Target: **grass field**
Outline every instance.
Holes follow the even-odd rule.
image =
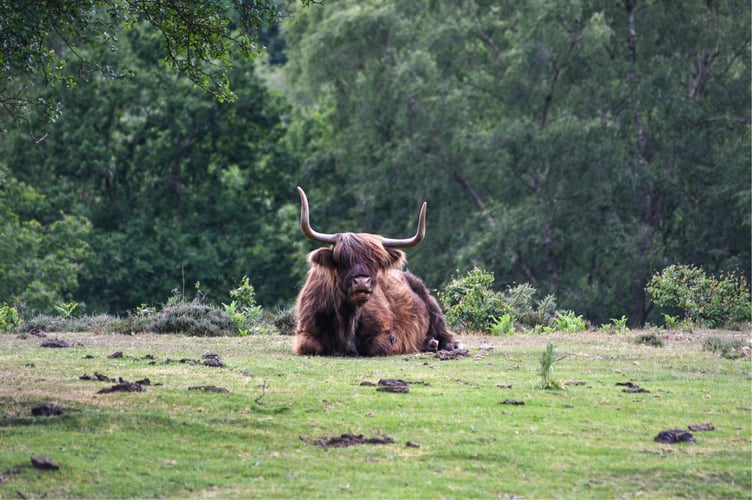
[[[361,359],[296,357],[290,353],[291,337],[193,338],[165,335],[58,334],[71,348],[41,348],[45,338],[0,334],[0,498],[62,497],[419,498],[683,497],[752,498],[752,363],[748,357],[731,361],[703,349],[703,340],[711,335],[750,341],[750,332],[695,331],[691,334],[665,333],[663,348],[635,343],[636,334],[614,335],[599,333],[463,337],[471,355],[443,362],[430,354]],[[563,358],[554,365],[553,378],[565,384],[562,391],[540,389],[539,358],[549,341]],[[693,432],[696,443],[665,444],[653,441],[659,431],[709,423],[715,430]],[[324,446],[329,439],[347,433],[391,442],[344,447]],[[118,378],[130,381],[149,379],[142,392],[98,392],[115,385]],[[381,392],[375,384],[382,378],[408,381],[408,393]],[[46,471],[31,466],[31,457],[46,456],[60,468]],[[32,409],[45,404],[59,405],[61,415],[32,416]],[[223,367],[204,366],[203,354],[217,354]],[[188,389],[199,386],[222,387],[226,394]],[[624,392],[626,381],[649,392]],[[95,373],[116,381],[96,381]]]

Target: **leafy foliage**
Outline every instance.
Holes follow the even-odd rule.
[[[475,267],[463,277],[453,279],[446,288],[438,293],[438,299],[442,303],[447,322],[453,326],[459,327],[467,331],[490,331],[500,315],[504,314],[508,309],[507,305],[499,294],[491,289],[494,279],[493,274]]]
[[[493,290],[494,274],[476,267],[463,277],[453,279],[446,288],[438,292],[438,299],[443,305],[444,313],[449,324],[471,332],[489,332],[496,334],[512,333],[517,327],[537,328],[542,329],[556,326],[576,331],[584,329],[584,321],[569,311],[557,314],[555,298],[550,294],[535,304],[536,289],[529,284],[522,284],[509,288],[503,293]],[[581,323],[583,328],[576,329]]]
[[[88,219],[90,231],[76,251],[88,250],[79,279],[80,291],[75,297],[87,311],[105,311],[122,314],[143,303],[159,303],[175,286],[200,281],[213,301],[222,301],[235,278],[254,270],[259,300],[270,306],[281,303],[295,293],[295,276],[303,272],[305,247],[291,240],[295,234],[295,215],[286,206],[295,202],[288,190],[296,170],[293,154],[286,150],[282,117],[286,104],[266,91],[248,63],[232,68],[242,102],[222,105],[210,97],[191,92],[191,84],[164,74],[156,64],[160,52],[158,34],[144,26],[130,30],[128,36],[118,40],[118,52],[97,54],[114,63],[122,56],[139,72],[110,86],[94,80],[82,83],[60,97],[68,111],[44,142],[30,149],[24,136],[9,137],[7,151],[18,167],[12,176],[20,182],[38,184],[49,204]],[[51,310],[51,304],[71,297],[54,298],[44,312]],[[281,265],[281,261],[297,259],[297,264]]]
[[[250,282],[248,276],[243,276],[241,283],[237,288],[230,290],[229,294],[232,300],[229,304],[222,304],[225,311],[241,336],[244,336],[249,334],[270,333],[268,326],[264,323],[264,312],[262,306],[256,303],[254,286]]]
[[[555,320],[556,324],[556,330],[569,333],[576,333],[585,330],[587,326],[581,315],[577,315],[572,311],[565,310],[557,312]]]
[[[0,332],[5,333],[9,331],[13,331],[15,329],[21,324],[22,320],[15,306],[11,306],[5,303],[0,306]]]
[[[619,318],[612,318],[610,323],[601,326],[600,330],[613,334],[620,334],[629,333],[630,329],[627,327],[627,323],[628,319],[626,315],[623,315]]]
[[[55,304],[55,310],[59,312],[62,315],[64,319],[68,319],[72,317],[74,312],[75,312],[79,305],[78,302],[72,301],[73,302]]]
[[[673,307],[684,311],[685,317],[690,322],[704,326],[715,327],[749,322],[752,318],[752,301],[748,284],[745,277],[736,273],[721,273],[718,277],[708,276],[702,268],[691,265],[670,265],[655,275],[647,284],[646,290],[655,304],[661,307]]]
[[[4,235],[0,239],[0,298],[3,302],[18,307],[26,316],[38,311],[51,310],[54,304],[64,300],[77,290],[84,261],[90,256],[90,248],[87,240],[92,227],[84,217],[55,212],[48,199],[32,187],[14,178],[5,164],[0,164],[0,234]]]
[[[10,117],[29,124],[34,110],[51,119],[58,119],[62,108],[56,99],[37,99],[33,92],[34,87],[50,86],[65,89],[92,78],[118,79],[134,73],[137,68],[129,67],[122,58],[116,65],[89,49],[101,47],[109,51],[117,51],[119,38],[128,36],[131,30],[147,25],[159,31],[163,53],[161,62],[185,76],[198,87],[213,94],[219,101],[232,101],[238,97],[230,88],[228,74],[232,65],[231,53],[241,53],[246,59],[258,54],[260,50],[255,41],[261,27],[273,24],[280,16],[275,0],[217,2],[209,1],[158,0],[146,2],[126,0],[88,0],[84,2],[70,2],[62,0],[45,0],[36,2],[0,1],[0,40],[4,46],[0,67],[0,97],[4,110]]]

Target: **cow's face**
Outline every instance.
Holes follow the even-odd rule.
[[[347,301],[357,306],[362,306],[369,301],[378,285],[380,273],[385,270],[396,267],[401,268],[405,261],[405,254],[400,250],[393,248],[385,248],[381,242],[381,237],[369,234],[340,233],[331,247],[318,249],[310,254],[310,262],[325,268],[332,273],[336,285]]]

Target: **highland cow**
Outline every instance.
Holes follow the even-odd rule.
[[[438,303],[421,280],[403,268],[406,263],[405,253],[399,249],[418,245],[425,236],[426,202],[421,208],[417,232],[413,237],[405,239],[393,239],[366,233],[319,233],[310,227],[308,201],[304,191],[298,187],[301,203],[301,229],[309,239],[330,245],[316,250],[307,255],[310,268],[306,282],[299,294],[296,303],[297,322],[294,353],[304,355],[372,356],[461,349],[460,344],[446,326],[444,316]]]

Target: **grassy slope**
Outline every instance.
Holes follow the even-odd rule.
[[[440,361],[428,354],[370,359],[310,358],[290,355],[290,337],[202,338],[76,334],[59,335],[75,345],[68,349],[42,349],[40,338],[0,335],[0,497],[152,497],[156,496],[313,497],[473,497],[504,496],[661,497],[672,496],[749,498],[751,493],[752,399],[749,358],[731,361],[701,350],[703,332],[670,338],[664,348],[635,345],[634,337],[596,334],[464,338],[472,355],[455,361]],[[555,379],[586,382],[560,391],[538,390],[538,357],[550,340],[565,358],[554,366]],[[346,433],[393,437],[395,444],[324,449],[306,440]],[[78,380],[81,375],[96,372],[133,381],[147,377],[154,383],[141,393],[96,394],[110,383]],[[694,433],[699,443],[670,445],[653,442],[658,431],[706,422],[714,424],[716,431]],[[360,382],[397,377],[414,382],[408,394],[382,393]],[[165,359],[198,358],[209,351],[220,355],[226,368],[164,363]],[[67,408],[60,417],[30,417],[30,408],[51,401]],[[59,471],[39,471],[28,466],[30,456],[47,455],[60,465]],[[230,394],[200,393],[186,389],[199,384],[226,387]],[[651,392],[628,394],[614,384],[631,380]],[[507,398],[526,402],[524,406],[500,405]],[[124,351],[123,359],[107,358],[113,351]],[[725,334],[749,339],[749,333]],[[156,356],[156,365],[143,356]]]

